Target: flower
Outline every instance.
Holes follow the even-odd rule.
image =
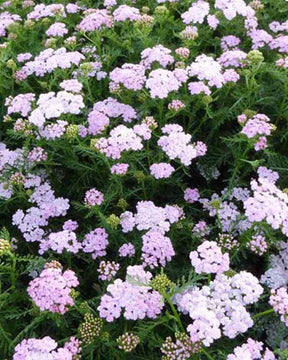
[[[106,294],[101,297],[101,301],[98,310],[101,318],[105,318],[107,322],[111,322],[120,317],[122,308],[124,311],[124,317],[128,320],[144,319],[147,315],[148,318],[156,318],[156,316],[160,314],[163,304],[162,296],[156,291],[152,290],[150,286],[135,285],[128,282],[116,279],[113,284],[108,285]]]
[[[40,339],[32,338],[22,340],[15,348],[15,351],[13,356],[13,360],[17,360],[42,359],[57,360],[63,359],[72,360],[76,356],[80,354],[81,350],[79,341],[75,337],[71,337],[69,341],[64,344],[64,347],[59,347],[56,341],[49,337],[50,336],[46,336]]]
[[[106,9],[91,9],[89,10],[91,11],[87,10],[87,14],[81,22],[79,23],[78,28],[80,31],[87,32],[91,32],[96,30],[100,30],[105,27],[110,28],[113,26],[113,22],[112,17]]]
[[[156,164],[152,164],[150,167],[150,169],[151,175],[152,175],[157,179],[167,178],[171,176],[171,174],[175,171],[174,167],[169,164],[165,163],[160,163]]]
[[[71,295],[72,289],[80,284],[75,274],[72,270],[67,270],[63,272],[61,268],[50,267],[48,263],[45,269],[41,272],[40,276],[30,281],[27,292],[36,305],[42,311],[48,310],[54,313],[58,313],[63,314],[68,311],[69,307],[74,305],[74,301]]]
[[[83,251],[86,253],[92,253],[92,258],[95,259],[98,257],[101,257],[106,255],[106,248],[109,243],[108,240],[108,235],[105,230],[104,228],[95,228],[95,229],[91,231],[87,234],[84,237],[82,244]]]
[[[102,193],[94,188],[92,188],[85,193],[85,196],[84,201],[87,207],[91,207],[97,205],[101,205],[104,200],[104,197]]]
[[[140,338],[138,336],[131,333],[126,332],[126,333],[120,336],[116,339],[116,341],[118,344],[119,349],[123,350],[125,352],[130,352],[134,350],[140,342]]]
[[[191,263],[197,273],[222,273],[228,270],[230,265],[229,258],[228,254],[222,254],[221,250],[218,246],[215,241],[204,241],[197,249],[197,251],[192,251],[189,256],[191,261]]]
[[[46,32],[46,35],[56,37],[62,37],[68,33],[68,29],[67,29],[65,24],[60,22],[56,22],[50,26]]]
[[[150,72],[149,76],[146,82],[146,88],[150,90],[150,94],[152,98],[158,97],[162,99],[166,98],[170,92],[179,90],[183,82],[185,82],[187,79],[186,71],[181,69],[171,71],[163,69],[158,69]],[[178,74],[181,70],[181,77],[178,76]]]

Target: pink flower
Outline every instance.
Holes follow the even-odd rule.
[[[179,47],[181,48],[177,48],[175,51],[175,52],[179,57],[183,59],[187,59],[188,58],[190,54],[190,50],[188,48],[184,47]]]
[[[112,322],[121,316],[122,308],[124,311],[124,319],[131,320],[143,319],[146,317],[151,318],[155,318],[160,314],[163,307],[163,301],[162,297],[158,292],[153,290],[150,286],[135,285],[127,281],[123,281],[119,279],[116,279],[113,284],[108,285],[107,290],[107,294],[103,295],[98,309],[101,318],[105,318],[107,322]]]
[[[68,29],[67,29],[65,24],[64,23],[56,22],[50,26],[46,32],[46,35],[56,37],[62,37],[68,33]]]
[[[150,72],[148,79],[146,82],[146,88],[150,90],[150,94],[152,98],[157,98],[163,99],[168,96],[170,92],[179,90],[183,81],[184,83],[187,79],[185,75],[183,79],[177,77],[177,73],[176,70],[172,71],[167,70],[163,69],[158,69]],[[181,68],[177,70],[182,70]]]
[[[87,234],[84,237],[82,244],[83,251],[86,253],[92,253],[92,258],[95,259],[98,257],[101,257],[106,255],[106,248],[109,244],[108,239],[108,235],[105,230],[104,228],[95,228],[95,229],[91,231]]]
[[[98,278],[103,281],[109,281],[115,276],[117,272],[120,268],[120,266],[119,264],[114,262],[115,261],[109,262],[111,261],[104,261],[102,260],[99,265],[98,269],[96,270],[100,273],[99,274]]]
[[[185,201],[189,203],[193,203],[199,200],[200,196],[199,192],[197,188],[191,189],[192,188],[187,188],[184,193],[184,197]]]
[[[174,167],[167,163],[160,163],[156,164],[152,164],[150,167],[151,176],[152,174],[156,179],[169,178],[174,171],[175,171]]]
[[[287,290],[284,286],[276,290],[272,288],[271,293],[269,301],[270,305],[273,306],[274,311],[280,315],[281,315],[281,321],[284,322],[287,327],[288,327],[288,295]]]
[[[168,105],[168,109],[176,112],[181,110],[185,108],[185,104],[182,101],[173,99]]]
[[[217,15],[208,15],[207,18],[208,25],[209,25],[211,29],[215,30],[217,27],[219,23],[219,21],[217,17],[215,16]]]
[[[137,64],[131,64],[127,63],[129,64],[125,64],[120,68],[116,68],[110,72],[110,78],[112,81],[114,85],[118,85],[122,84],[125,88],[136,91],[142,89],[144,84],[146,80],[145,73],[145,69],[143,65]]]
[[[141,63],[146,69],[150,69],[152,65],[154,62],[158,62],[161,66],[166,68],[167,66],[172,64],[174,63],[174,59],[172,55],[171,54],[171,50],[167,48],[166,49],[163,45],[159,44],[152,48],[147,48],[141,52]]]
[[[111,174],[124,175],[127,173],[129,166],[129,164],[124,163],[120,163],[113,165],[110,170]]]
[[[127,20],[134,21],[135,21],[139,19],[141,15],[139,9],[135,8],[136,7],[131,7],[127,5],[121,5],[114,10],[113,15],[115,21],[122,22]]]
[[[203,93],[206,95],[210,95],[211,93],[211,91],[207,85],[202,81],[197,81],[199,82],[191,82],[188,84],[188,88],[191,94],[191,95]]]
[[[249,359],[254,360],[258,359],[269,360],[276,360],[275,356],[273,354],[269,349],[265,349],[265,352],[263,347],[263,343],[261,342],[256,341],[251,338],[248,338],[247,342],[245,343],[241,346],[237,346],[234,350],[233,354],[229,354],[227,358],[227,360],[236,360]],[[260,353],[263,352],[263,354]]]
[[[27,290],[29,295],[37,306],[43,311],[48,310],[55,313],[59,313],[63,314],[68,311],[69,307],[74,305],[74,301],[71,296],[71,292],[73,288],[80,284],[75,274],[72,270],[67,270],[62,272],[61,268],[57,267],[48,267],[43,270],[38,278],[36,278],[30,282]]]
[[[97,30],[100,30],[105,27],[110,28],[113,26],[113,21],[112,17],[106,9],[92,9],[85,11],[88,13],[87,14],[78,26],[79,31],[90,32]]]
[[[144,266],[149,266],[152,268],[160,266],[165,266],[167,262],[170,262],[175,253],[170,239],[162,234],[163,233],[155,230],[149,230],[146,234],[142,236],[143,243],[142,248],[142,254],[141,258],[143,261]]]
[[[192,5],[187,12],[184,12],[181,16],[182,18],[184,23],[187,24],[194,23],[194,24],[198,23],[202,24],[205,18],[209,13],[210,7],[209,3],[202,0],[198,0],[198,1],[192,4]]]
[[[47,336],[40,339],[31,338],[22,340],[15,348],[15,351],[13,356],[13,360],[25,360],[38,358],[41,359],[57,360],[59,359],[72,360],[72,358],[81,352],[80,343],[75,337],[71,337],[69,342],[65,342],[64,347],[58,347],[58,344],[51,337]]]
[[[216,242],[212,241],[204,241],[199,247],[198,245],[197,251],[192,251],[189,256],[191,261],[191,263],[197,273],[222,273],[228,270],[230,265],[229,258],[229,254],[222,254],[221,249]]]
[[[66,91],[70,91],[76,93],[80,93],[83,87],[83,86],[79,81],[75,79],[70,79],[72,80],[65,80],[60,83],[60,87]]]
[[[85,201],[86,206],[91,207],[89,206],[101,205],[104,200],[104,197],[102,193],[94,188],[93,188],[89,190],[85,193],[84,203]]]
[[[126,243],[121,246],[118,251],[120,257],[133,257],[135,254],[135,248],[133,244],[131,243]]]

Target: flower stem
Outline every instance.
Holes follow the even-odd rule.
[[[16,259],[15,255],[11,252],[9,252],[9,255],[12,261],[11,272],[10,276],[11,280],[11,284],[13,290],[14,289],[16,288],[16,276],[15,272],[16,268]]]
[[[213,358],[203,347],[201,350],[209,360],[213,360]]]
[[[274,312],[274,309],[272,308],[267,310],[254,315],[253,317],[252,315],[252,319],[256,319],[256,318],[264,316],[270,314]]]
[[[173,313],[173,314],[175,317],[182,331],[185,332],[185,330],[182,323],[178,313],[176,309],[169,296],[166,295],[165,298],[167,301]]]

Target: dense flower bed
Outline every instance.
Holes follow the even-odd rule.
[[[114,359],[211,360],[283,360],[288,358],[288,158],[287,153],[288,113],[288,3],[284,0],[146,0],[58,1],[9,0],[0,4],[0,110],[1,114],[0,157],[0,359],[27,360],[110,360]]]

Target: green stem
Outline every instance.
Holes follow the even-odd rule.
[[[16,266],[16,260],[17,262],[15,255],[11,252],[9,252],[9,255],[12,261],[11,274],[10,274],[12,289],[15,289],[16,287],[16,272],[15,274]]]
[[[145,184],[144,180],[141,180],[142,189],[144,196],[145,200],[147,200],[147,195],[146,191]]]
[[[178,166],[174,172],[174,174],[183,168],[183,165],[180,165],[179,168]]]
[[[235,160],[235,164],[234,171],[230,180],[229,190],[227,191],[231,192],[233,187],[234,187],[234,183],[237,176],[237,174],[240,169],[242,163],[241,161],[246,155],[250,149],[247,145],[244,151],[240,157],[241,158],[239,158]]]
[[[213,358],[203,347],[201,350],[209,360],[213,360]]]
[[[89,81],[87,77],[85,79],[85,83],[87,87],[88,92],[90,99],[90,100],[93,104],[93,99],[94,99],[91,89]]]
[[[70,270],[72,267],[72,259],[70,251],[67,255],[67,265]]]
[[[211,274],[208,274],[208,284],[210,284],[211,280]]]
[[[151,165],[150,152],[149,145],[149,141],[147,141],[146,144],[146,152],[148,164],[149,169]]]
[[[163,125],[163,120],[166,120],[163,117],[163,113],[164,101],[162,100],[160,100],[158,104],[158,109],[159,119],[159,123],[162,127]]]
[[[256,318],[264,316],[270,314],[274,312],[274,309],[272,308],[267,310],[254,315],[253,317],[252,315],[252,319],[256,319]]]
[[[177,321],[183,333],[184,331],[185,333],[185,330],[182,323],[178,313],[176,309],[175,308],[175,307],[170,298],[167,294],[165,297],[165,298],[167,301],[173,313],[173,314]]]
[[[80,34],[87,39],[89,41],[94,44],[97,50],[98,55],[100,55],[99,43],[98,36],[97,38],[97,42],[96,42],[89,37],[83,32]],[[100,42],[101,44],[101,41]]]

